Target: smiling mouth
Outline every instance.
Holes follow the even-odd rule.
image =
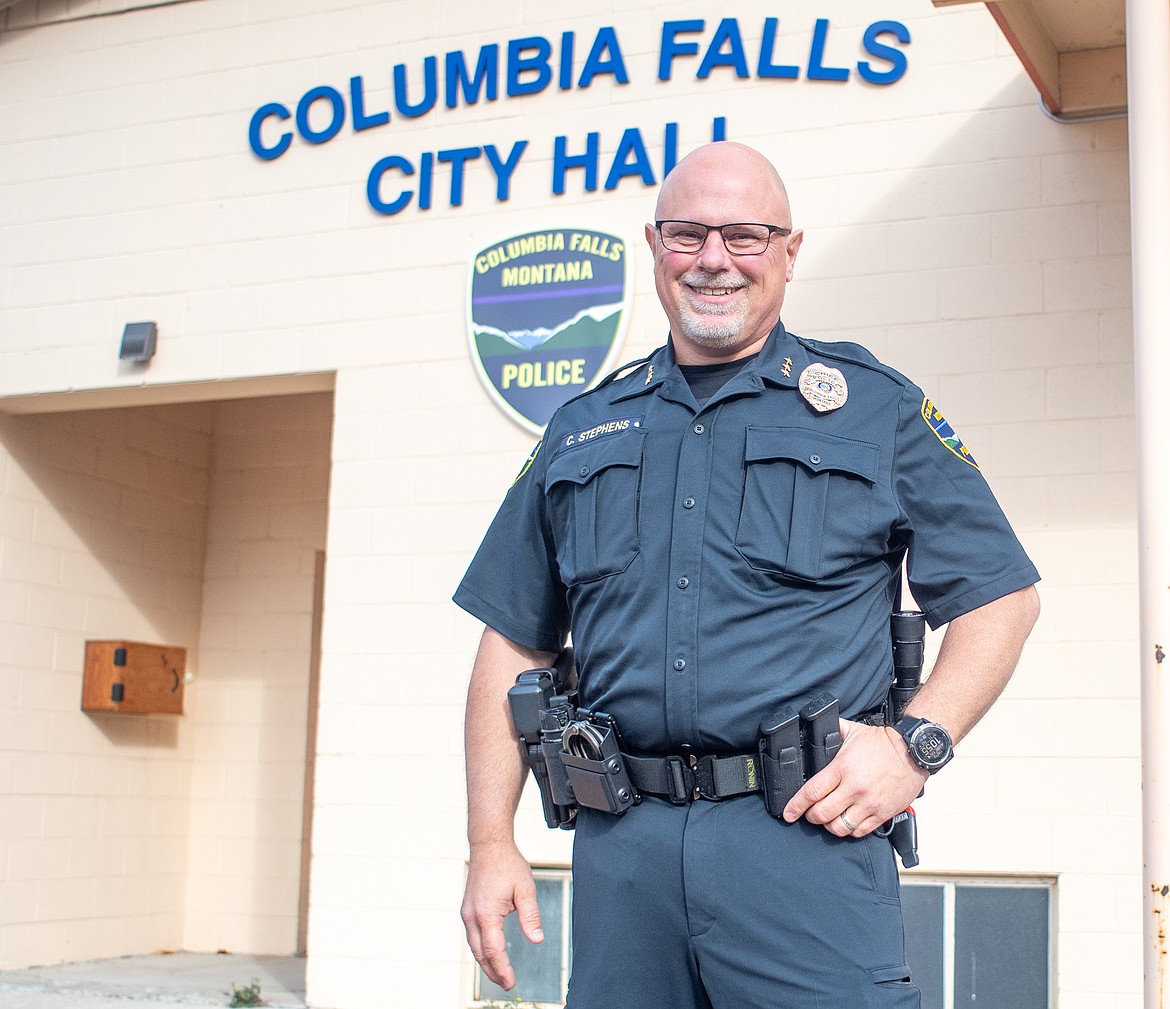
[[[705,296],[712,296],[716,297],[730,295],[742,289],[737,287],[701,287],[693,285],[689,285],[695,293]]]

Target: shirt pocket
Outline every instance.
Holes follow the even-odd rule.
[[[802,428],[748,428],[746,432],[744,494],[736,537],[736,548],[753,568],[813,581],[832,576],[882,547],[870,522],[880,452],[879,445]]]
[[[592,444],[573,449],[550,462],[546,479],[546,495],[558,566],[563,582],[570,585],[606,577],[625,570],[639,552],[639,503],[644,431],[633,429],[616,436],[605,437]]]

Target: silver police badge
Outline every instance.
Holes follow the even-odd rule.
[[[827,412],[838,409],[846,403],[848,396],[848,388],[846,380],[841,371],[818,362],[809,365],[802,372],[799,378],[799,388],[802,395],[818,412]]]

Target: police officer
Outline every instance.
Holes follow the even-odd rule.
[[[726,141],[701,148],[680,162],[661,187],[655,223],[646,226],[658,295],[671,326],[667,346],[559,410],[495,519],[454,598],[487,624],[473,670],[466,712],[470,866],[462,912],[469,945],[487,976],[507,989],[515,984],[501,923],[514,910],[529,941],[543,940],[531,871],[513,839],[513,820],[525,776],[504,696],[520,670],[550,664],[570,633],[577,656],[582,704],[615,716],[629,751],[644,755],[734,754],[753,751],[762,716],[823,690],[839,698],[843,744],[835,759],[802,787],[777,819],[756,795],[678,803],[652,794],[621,816],[582,808],[574,839],[574,962],[569,1009],[856,1009],[863,1006],[917,1009],[921,1001],[905,963],[896,871],[890,847],[873,830],[907,806],[1004,688],[1038,613],[1035,573],[966,448],[920,389],[855,345],[798,339],[778,319],[804,233],[793,227],[785,188],[770,162],[750,148]],[[881,727],[855,720],[880,706],[890,681],[889,614],[907,551],[909,584],[932,626],[949,625],[931,675],[898,726]]]

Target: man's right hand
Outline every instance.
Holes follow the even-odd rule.
[[[515,976],[507,954],[503,928],[504,919],[515,910],[523,934],[530,942],[539,943],[544,939],[532,870],[514,843],[501,841],[473,845],[461,914],[468,942],[475,958],[487,977],[507,991],[515,986]]]

